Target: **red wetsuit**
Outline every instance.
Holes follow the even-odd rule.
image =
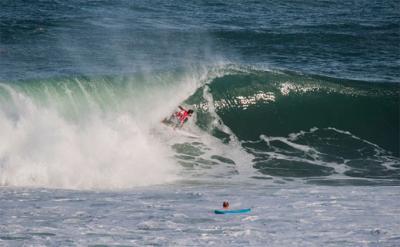
[[[178,119],[182,125],[189,117],[189,115],[188,111],[184,110],[180,111],[175,114]]]

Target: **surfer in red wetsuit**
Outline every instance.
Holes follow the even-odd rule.
[[[182,126],[189,118],[193,114],[193,110],[189,109],[190,110],[187,110],[180,106],[177,107],[181,110],[180,111],[175,113],[175,117],[179,120],[179,125]]]
[[[174,127],[174,129],[177,127],[181,128],[186,121],[191,117],[194,111],[190,109],[188,110],[182,107],[183,106],[179,106],[177,107],[181,110],[177,112],[176,112],[169,117],[169,119],[166,118],[162,121],[163,123]]]

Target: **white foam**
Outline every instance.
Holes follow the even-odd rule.
[[[7,87],[16,108],[17,118],[11,118],[0,111],[0,158],[0,185],[75,188],[83,189],[96,188],[120,188],[169,182],[175,179],[176,168],[173,162],[169,157],[167,148],[150,135],[131,115],[122,113],[105,116],[94,114],[88,119],[82,123],[69,122],[56,111],[38,106],[27,96]]]
[[[276,150],[269,152],[261,152],[268,155],[270,159],[276,159],[292,161],[302,162],[311,164],[316,165],[329,167],[335,170],[336,174],[329,175],[332,177],[344,177],[344,173],[351,169],[344,163],[328,162],[324,161],[321,157],[323,154],[313,147],[307,145],[299,144],[294,142],[298,138],[308,133],[313,133],[319,129],[315,127],[311,128],[309,132],[305,131],[301,131],[297,133],[292,133],[287,136],[289,137],[269,137],[265,135],[260,135],[260,139],[266,143],[269,147],[273,148],[270,143],[272,141],[278,141],[284,143],[294,149],[304,153],[308,156],[308,158],[300,157],[296,155],[286,154],[280,152],[276,152]]]
[[[205,86],[203,92],[203,96],[207,103],[208,107],[208,111],[211,115],[213,119],[212,126],[214,128],[216,128],[229,135],[230,139],[228,145],[218,145],[215,143],[211,146],[220,146],[220,149],[224,155],[236,161],[237,165],[238,172],[244,177],[248,177],[254,175],[256,171],[252,167],[252,162],[253,156],[245,151],[242,147],[239,140],[233,132],[228,126],[224,124],[222,120],[218,115],[214,106],[214,100],[209,90],[208,86]]]

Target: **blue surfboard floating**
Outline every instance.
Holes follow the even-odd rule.
[[[251,211],[250,207],[245,209],[231,210],[215,210],[214,213],[217,214],[238,214],[247,213]]]

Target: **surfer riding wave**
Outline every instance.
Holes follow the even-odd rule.
[[[164,124],[172,126],[175,128],[181,128],[188,120],[192,115],[195,112],[191,109],[186,109],[181,106],[178,106],[179,110],[171,115],[168,119],[166,118],[162,121]]]

